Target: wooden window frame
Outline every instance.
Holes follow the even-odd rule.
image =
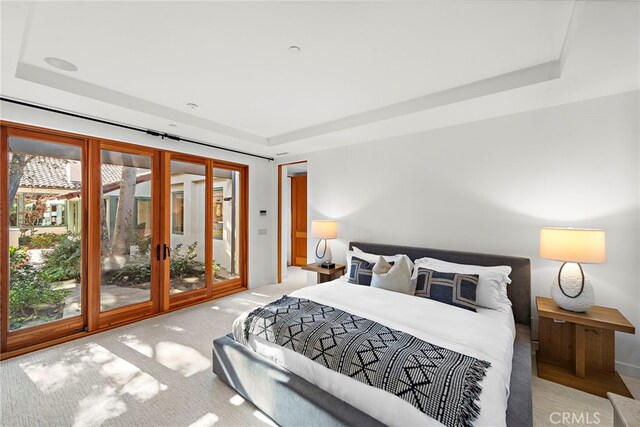
[[[7,222],[0,229],[0,282],[7,285],[0,287],[0,361],[9,358],[54,345],[83,337],[189,306],[243,291],[248,288],[248,225],[249,169],[248,165],[170,151],[24,124],[0,120],[0,170],[8,170],[8,136],[32,137],[44,142],[67,143],[82,147],[82,226],[82,302],[83,310],[81,316],[56,321],[8,333],[9,217],[10,208],[7,203],[0,203],[0,219]],[[157,277],[150,301],[125,306],[100,312],[100,278],[101,274],[100,257],[100,216],[102,199],[101,194],[101,150],[110,150],[152,156],[152,199],[157,198],[158,208],[152,221],[152,235],[156,237],[151,244],[161,243],[162,229],[170,218],[165,188],[170,173],[153,173],[168,168],[171,160],[193,159],[206,165],[205,211],[207,228],[205,244],[205,260],[213,259],[213,168],[227,169],[239,172],[239,247],[239,277],[214,284],[210,273],[212,266],[208,262],[206,275],[208,283],[204,291],[171,300],[168,291],[168,262],[153,261],[152,268]],[[0,175],[0,198],[8,199],[8,172]]]
[[[170,194],[171,199],[170,200],[170,206],[174,206],[176,195],[180,194],[182,195],[181,218],[181,224],[180,222],[181,230],[176,232],[176,222],[173,216],[174,213],[172,208],[171,232],[171,234],[184,235],[184,190],[179,191],[171,191]]]

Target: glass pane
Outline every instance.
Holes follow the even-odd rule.
[[[214,182],[213,186],[214,208],[213,256],[214,260],[214,284],[230,279],[239,277],[239,227],[240,213],[239,204],[240,172],[214,167]]]
[[[9,330],[15,330],[80,315],[81,309],[81,229],[82,149],[79,147],[14,137],[9,137],[9,256]]]
[[[101,311],[150,300],[151,296],[151,241],[152,219],[151,189],[152,181],[151,158],[147,156],[102,150],[101,155],[102,196],[101,223]]]
[[[206,169],[204,165],[177,161],[171,161],[171,237],[170,244],[171,248],[170,265],[170,291],[172,295],[195,289],[206,287],[205,272],[205,197]]]

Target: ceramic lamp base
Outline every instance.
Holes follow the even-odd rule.
[[[315,261],[317,264],[328,263],[332,263],[332,256],[331,249],[326,239],[321,239],[316,247],[315,256]],[[323,249],[326,248],[326,250]]]
[[[588,277],[584,275],[584,288],[582,285],[583,277],[583,273],[580,266],[575,263],[566,263],[561,270],[560,275],[560,281],[562,285],[562,290],[559,285],[558,276],[555,277],[551,288],[551,295],[555,302],[562,308],[570,311],[579,312],[584,312],[594,306],[595,302],[595,295],[594,290]],[[582,292],[579,291],[582,287]],[[579,295],[576,297],[572,296]]]

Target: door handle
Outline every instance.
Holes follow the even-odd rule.
[[[160,261],[160,254],[161,248],[160,244],[157,244],[156,251],[156,255],[157,261]]]
[[[166,259],[171,256],[171,250],[169,246],[165,244],[162,246],[164,247],[163,254],[163,259],[167,260]]]

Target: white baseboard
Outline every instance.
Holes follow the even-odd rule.
[[[616,367],[616,370],[622,375],[624,375],[635,378],[640,379],[640,367],[621,362],[617,362],[615,363]]]

